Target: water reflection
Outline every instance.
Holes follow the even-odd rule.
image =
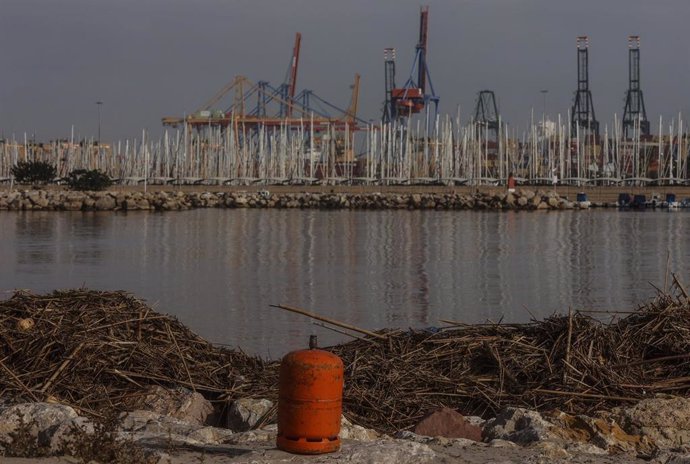
[[[56,250],[54,248],[53,239],[56,232],[56,217],[46,212],[40,212],[34,217],[29,213],[22,212],[16,215],[15,224],[17,235],[18,248],[16,258],[16,262],[18,266],[24,266],[29,265],[29,270],[36,272],[40,272],[45,269],[42,265],[54,263]]]
[[[268,306],[286,302],[367,328],[436,326],[441,318],[473,323],[486,320],[522,321],[569,309],[626,309],[654,294],[649,282],[662,286],[668,271],[682,271],[690,255],[690,245],[682,236],[690,221],[690,213],[600,211],[544,213],[500,213],[403,211],[313,211],[199,210],[164,214],[139,213],[3,212],[0,216],[0,292],[20,287],[40,291],[83,286],[101,289],[124,289],[145,298],[158,309],[175,315],[206,338],[265,356],[280,357],[286,350],[304,346],[309,334],[318,333],[323,344],[341,341],[343,336],[316,326],[306,319]]]

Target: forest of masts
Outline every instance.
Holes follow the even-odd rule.
[[[72,128],[70,138],[40,145],[24,136],[0,140],[0,180],[11,181],[11,167],[20,161],[41,160],[56,165],[59,179],[75,169],[98,169],[123,183],[193,183],[214,184],[345,183],[481,185],[503,183],[511,172],[519,181],[528,183],[607,184],[684,183],[688,178],[689,138],[681,115],[666,121],[660,118],[653,137],[640,137],[639,123],[628,130],[628,137],[624,136],[620,119],[615,116],[611,125],[603,126],[598,140],[585,129],[571,130],[570,117],[535,120],[534,115],[528,130],[519,131],[499,122],[497,131],[472,120],[462,125],[459,112],[454,116],[441,116],[402,120],[386,124],[364,126],[354,130],[348,125],[316,127],[313,120],[306,119],[299,125],[245,125],[232,119],[229,125],[167,127],[157,139],[144,130],[139,138],[100,145],[95,139],[79,139]]]

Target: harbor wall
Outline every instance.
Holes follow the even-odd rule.
[[[173,185],[147,184],[146,189],[142,183],[137,185],[114,185],[109,188],[109,192],[116,195],[122,192],[131,193],[140,192],[197,193],[211,192],[216,194],[269,192],[273,194],[289,194],[296,195],[304,193],[317,194],[339,194],[358,195],[387,194],[408,195],[414,194],[431,195],[472,195],[478,193],[492,196],[506,194],[505,186],[493,186],[489,185],[475,186],[411,185],[263,185]],[[612,204],[616,202],[620,193],[627,193],[633,195],[641,194],[650,199],[656,195],[664,200],[666,193],[674,193],[679,201],[690,197],[690,186],[682,185],[656,186],[580,186],[559,185],[555,186],[518,186],[518,190],[529,190],[555,192],[559,197],[572,201],[576,200],[577,194],[583,192],[594,205]],[[25,185],[0,184],[0,196],[9,193],[40,189]],[[65,186],[51,184],[39,188],[47,192],[69,192]]]
[[[579,208],[581,204],[562,197],[553,190],[518,189],[514,192],[434,193],[397,193],[393,192],[353,193],[272,192],[265,190],[250,192],[129,191],[121,190],[101,192],[79,192],[60,190],[28,190],[0,191],[0,210],[109,211],[168,211],[198,208],[281,208],[304,209],[368,209],[372,210],[389,209],[466,210],[561,210]]]

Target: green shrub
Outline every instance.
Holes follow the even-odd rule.
[[[55,166],[45,161],[20,161],[11,168],[11,173],[15,178],[18,183],[44,184],[52,181],[56,176],[57,171]]]
[[[70,172],[66,180],[68,187],[73,190],[86,191],[84,190],[95,191],[103,190],[112,185],[112,181],[108,175],[97,169],[92,170],[78,169]]]

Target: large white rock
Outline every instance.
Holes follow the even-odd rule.
[[[50,403],[23,403],[0,409],[0,435],[7,434],[15,431],[22,421],[25,424],[31,424],[31,432],[33,436],[37,437],[39,433],[64,422],[69,421],[78,417],[78,415],[74,409],[66,405]]]
[[[121,422],[122,436],[144,445],[190,445],[194,446],[209,445],[216,445],[227,442],[233,435],[232,431],[226,429],[199,425],[149,411],[132,411],[124,415]]]
[[[671,397],[667,398],[658,398],[643,400],[633,406],[613,409],[613,416],[625,431],[631,434],[639,434],[651,438],[658,447],[665,448],[687,446],[690,442],[690,398]]]
[[[341,420],[341,427],[339,435],[340,439],[346,439],[366,442],[370,442],[378,439],[382,436],[374,430],[365,428],[361,426],[353,424],[346,418],[342,415]]]
[[[227,416],[227,427],[232,430],[238,432],[247,431],[253,428],[258,422],[262,418],[273,408],[274,403],[267,399],[261,399],[243,398],[234,401],[229,409]]]
[[[166,389],[159,386],[152,386],[145,395],[135,402],[134,408],[151,411],[157,414],[173,417],[182,421],[194,424],[201,425],[207,424],[207,422],[214,411],[213,405],[200,394],[184,388]]]
[[[0,449],[3,443],[10,444],[13,440],[11,434],[17,431],[21,425],[27,428],[28,438],[35,441],[40,446],[49,448],[51,453],[57,453],[64,449],[64,445],[70,442],[75,436],[75,427],[80,426],[85,433],[93,432],[93,425],[85,418],[79,417],[73,408],[64,405],[51,403],[25,403],[6,407],[0,410]]]

